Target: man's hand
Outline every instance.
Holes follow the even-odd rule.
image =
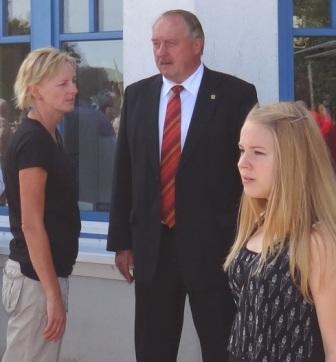
[[[116,265],[120,272],[125,278],[129,283],[132,283],[134,279],[132,273],[131,275],[130,269],[133,269],[134,263],[133,255],[133,251],[131,250],[121,250],[116,252],[116,256],[115,261]]]
[[[65,329],[66,321],[66,313],[63,301],[61,295],[57,296],[53,296],[47,297],[47,325],[43,332],[44,338],[48,341],[56,341],[62,337],[64,333]]]

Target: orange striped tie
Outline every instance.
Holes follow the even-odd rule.
[[[161,219],[168,227],[172,228],[175,224],[175,178],[181,154],[181,104],[180,93],[183,89],[182,85],[177,85],[171,88],[173,93],[171,97],[168,101],[164,126],[161,153],[161,167],[160,171],[161,189]]]

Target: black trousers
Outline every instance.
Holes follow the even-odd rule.
[[[227,362],[229,357],[226,349],[229,335],[234,315],[234,306],[231,295],[225,287],[199,291],[189,290],[184,284],[178,263],[174,231],[170,231],[163,226],[160,256],[155,278],[151,284],[135,283],[136,306],[135,311],[135,342],[137,362],[176,362],[183,323],[186,295],[188,295],[194,324],[200,340],[203,362]]]

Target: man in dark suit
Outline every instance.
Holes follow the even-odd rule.
[[[222,266],[225,256],[233,241],[241,187],[237,169],[239,132],[244,119],[257,100],[254,86],[232,76],[210,70],[202,65],[201,59],[204,43],[204,34],[200,23],[192,13],[182,10],[174,10],[163,13],[154,24],[152,38],[155,60],[160,74],[140,81],[126,88],[117,146],[107,249],[116,252],[116,264],[121,272],[130,283],[134,279],[131,270],[134,261],[135,292],[136,296],[135,339],[137,362],[172,362],[176,360],[182,327],[185,300],[188,296],[194,322],[200,341],[204,362],[222,362],[228,360],[226,346],[234,311],[233,303]],[[178,145],[173,139],[177,135]]]

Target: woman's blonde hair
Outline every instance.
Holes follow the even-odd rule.
[[[289,249],[290,271],[292,277],[298,284],[302,293],[307,300],[312,301],[309,286],[311,255],[312,226],[318,222],[330,237],[323,246],[328,253],[336,253],[336,181],[327,147],[316,123],[307,109],[298,103],[283,102],[255,108],[249,113],[245,122],[251,122],[261,124],[270,130],[274,139],[276,159],[276,167],[273,186],[268,201],[249,197],[243,193],[240,206],[238,230],[236,240],[224,264],[226,271],[257,226],[263,224],[264,239],[259,264],[259,270],[264,266],[267,258],[271,255],[277,255],[287,244]]]
[[[31,101],[30,86],[38,84],[43,80],[53,77],[57,72],[60,66],[67,63],[76,68],[76,60],[67,53],[66,53],[54,48],[40,48],[29,53],[21,65],[17,75],[14,87],[14,91],[16,100],[16,104],[19,109],[24,110],[28,109],[31,105]]]

